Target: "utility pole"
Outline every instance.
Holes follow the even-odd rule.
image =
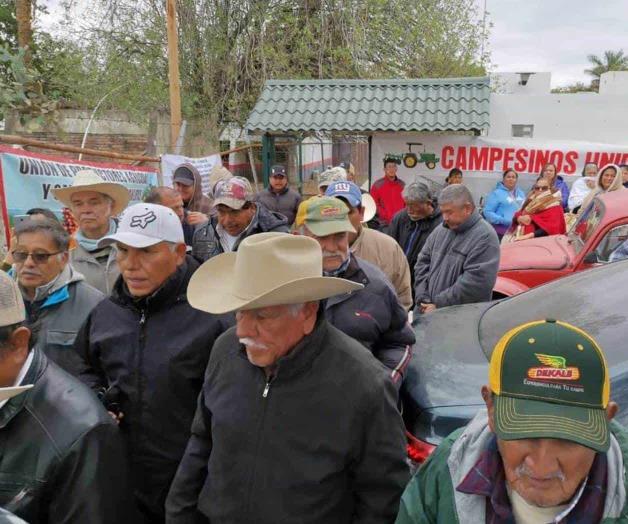
[[[32,46],[32,10],[33,6],[31,0],[17,0],[15,5],[16,9],[15,18],[16,16],[18,46],[25,49],[24,61],[26,65],[30,64],[32,54],[31,50]]]
[[[170,111],[170,149],[174,152],[179,134],[181,123],[180,76],[179,78],[178,44],[177,24],[176,15],[176,0],[166,0],[167,35],[168,51],[169,77]]]

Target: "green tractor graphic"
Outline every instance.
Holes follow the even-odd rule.
[[[426,167],[431,170],[435,168],[440,159],[436,155],[435,153],[430,153],[426,152],[425,145],[422,143],[417,143],[407,142],[408,148],[408,152],[403,155],[403,162],[404,166],[410,169],[416,167],[417,164],[421,163],[425,163]],[[418,157],[416,153],[412,151],[412,146],[423,146],[423,151],[419,153]]]

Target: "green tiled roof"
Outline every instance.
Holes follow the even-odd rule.
[[[465,78],[402,80],[268,80],[246,124],[246,129],[252,132],[342,131],[366,132],[373,131],[478,131],[487,130],[489,125],[490,86],[488,77],[471,77]]]

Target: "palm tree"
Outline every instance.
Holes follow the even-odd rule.
[[[628,70],[628,56],[624,55],[623,50],[615,51],[606,50],[602,59],[595,55],[590,55],[586,58],[594,66],[590,69],[586,69],[585,73],[594,77],[594,81],[599,79],[602,74],[611,71],[623,71]]]

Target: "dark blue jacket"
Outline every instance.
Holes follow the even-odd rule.
[[[391,375],[394,382],[399,385],[410,358],[415,340],[414,334],[408,323],[408,314],[398,300],[394,289],[380,269],[364,260],[351,255],[351,260],[347,269],[339,277],[365,285],[363,289],[327,299],[325,306],[325,316],[330,323],[368,348],[384,365],[393,370]]]

